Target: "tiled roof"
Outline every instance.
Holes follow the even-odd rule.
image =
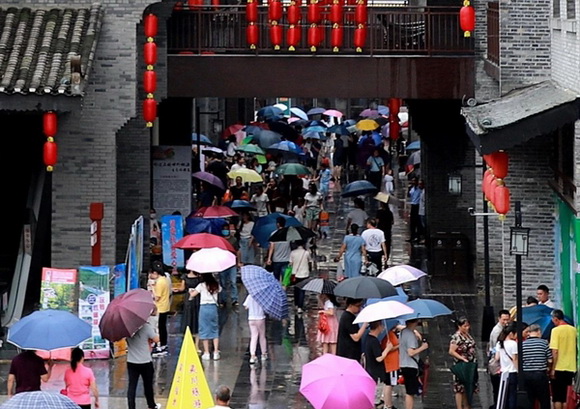
[[[90,8],[66,8],[38,9],[9,7],[0,9],[0,93],[10,94],[63,95],[82,95],[94,57],[97,41],[103,18],[103,9],[99,4],[95,4]]]

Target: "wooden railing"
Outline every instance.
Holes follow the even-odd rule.
[[[499,31],[499,2],[488,2],[487,5],[487,60],[499,67],[500,44]]]
[[[344,43],[338,52],[333,52],[330,42],[331,23],[323,20],[324,38],[314,55],[467,55],[473,54],[473,39],[464,37],[459,25],[458,16],[459,7],[416,8],[408,7],[368,7],[368,31],[366,43],[361,53],[356,51],[354,44],[354,8],[345,6],[344,29]],[[266,6],[260,6],[258,19],[259,39],[256,48],[252,51],[246,42],[246,29],[245,6],[220,6],[218,10],[208,7],[184,7],[175,9],[168,23],[168,53],[173,54],[210,54],[311,55],[310,47],[307,42],[307,31],[309,25],[306,20],[306,7],[303,6],[301,40],[295,51],[289,51],[285,36],[288,26],[285,13],[281,23],[284,33],[284,39],[280,50],[275,50],[270,42],[268,20],[268,10]]]

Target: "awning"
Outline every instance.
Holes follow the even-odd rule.
[[[460,111],[466,120],[466,131],[478,151],[482,154],[487,154],[500,150],[504,150],[521,144],[535,137],[548,134],[569,123],[573,123],[580,118],[580,102],[578,94],[559,87],[551,81],[547,81],[524,88],[515,90],[496,100],[473,107],[465,107]]]

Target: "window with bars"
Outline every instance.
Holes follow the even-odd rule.
[[[553,2],[553,17],[558,18],[560,17],[560,0],[552,0]]]
[[[575,6],[576,0],[566,0],[566,7],[567,19],[572,20],[574,20],[576,17],[575,9],[577,8]]]

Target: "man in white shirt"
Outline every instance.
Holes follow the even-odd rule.
[[[251,199],[251,203],[255,205],[256,209],[257,216],[260,217],[266,216],[269,212],[268,211],[268,207],[269,199],[262,186],[258,186],[256,192]]]
[[[551,299],[550,301],[549,289],[547,286],[542,284],[542,285],[538,286],[536,294],[538,301],[540,305],[545,305],[552,308],[556,308],[555,304]]]
[[[294,288],[294,301],[298,314],[302,313],[304,309],[304,305],[305,291],[297,287],[296,284],[309,278],[311,258],[310,252],[304,248],[304,243],[301,241],[297,242],[298,247],[290,253],[290,264],[292,267],[292,273],[295,277]]]
[[[208,409],[231,409],[229,405],[231,398],[231,391],[229,387],[225,385],[221,385],[216,388],[215,393],[215,399],[216,405]]]
[[[388,254],[384,232],[380,229],[377,228],[377,221],[373,218],[369,218],[366,223],[367,229],[360,235],[365,242],[365,246],[368,260],[376,265],[379,273],[382,272],[383,264],[382,260],[384,255],[385,261],[388,260]]]
[[[351,210],[347,215],[347,223],[346,228],[348,235],[351,224],[356,224],[362,229],[366,225],[366,221],[369,217],[367,213],[365,212],[364,207],[364,201],[359,198],[355,198],[354,203],[355,209]]]

